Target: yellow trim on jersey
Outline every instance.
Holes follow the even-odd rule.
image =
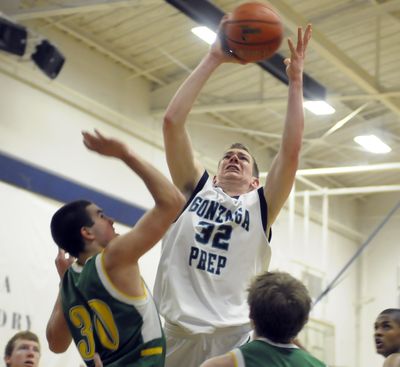
[[[114,285],[105,269],[104,260],[104,250],[102,250],[100,254],[97,256],[101,256],[101,264],[102,270],[108,281],[110,285],[111,285],[115,292],[119,293],[125,297],[126,297],[132,300],[146,300],[148,295],[147,292],[143,279],[141,277],[141,284],[143,291],[144,295],[142,296],[132,296],[120,290]]]
[[[233,358],[234,366],[234,367],[238,367],[239,365],[236,355],[233,351],[229,352],[228,355],[229,355]]]
[[[163,348],[161,347],[152,347],[154,348],[150,348],[142,350],[140,354],[141,354],[141,357],[149,356],[153,355],[157,355],[162,354],[163,350]]]

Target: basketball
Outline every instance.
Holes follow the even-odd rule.
[[[257,2],[247,2],[235,8],[232,13],[222,27],[222,43],[224,48],[235,55],[239,59],[246,62],[255,62],[270,58],[279,49],[283,36],[283,27],[279,15],[271,8],[265,4]]]

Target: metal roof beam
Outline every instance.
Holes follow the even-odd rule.
[[[38,6],[26,9],[16,9],[7,15],[18,21],[32,19],[43,18],[88,12],[101,11],[136,5],[144,2],[148,3],[152,0],[96,0],[74,1],[64,1],[61,5],[42,6]]]
[[[326,175],[349,174],[358,174],[364,172],[373,172],[393,170],[400,170],[400,162],[390,163],[377,164],[352,166],[320,168],[312,169],[299,169],[296,174],[300,176],[317,176]]]
[[[349,195],[372,194],[381,193],[396,192],[400,192],[400,185],[384,185],[382,186],[376,186],[354,187],[348,187],[329,189],[323,188],[325,189],[314,191],[304,191],[296,192],[294,196],[303,196],[307,195],[312,196],[322,196],[326,195],[330,196]]]
[[[255,109],[262,109],[279,106],[286,106],[287,102],[287,95],[281,97],[259,100],[253,100],[237,101],[215,104],[202,104],[193,106],[190,114],[201,114],[211,112],[222,112]],[[351,95],[339,96],[341,95],[333,95],[328,97],[327,100],[331,102],[337,101],[378,100],[394,97],[400,97],[400,92],[395,91],[393,92],[371,94]],[[155,116],[161,116],[166,111],[163,109],[155,109],[151,112]]]

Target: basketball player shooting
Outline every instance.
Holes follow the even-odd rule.
[[[271,165],[265,185],[260,188],[257,164],[247,148],[240,144],[234,144],[224,152],[219,163],[216,176],[211,177],[194,157],[190,136],[185,126],[188,115],[201,90],[214,71],[223,63],[240,61],[231,54],[225,53],[217,40],[203,59],[178,90],[167,108],[164,118],[163,130],[167,162],[174,183],[188,199],[187,204],[164,238],[161,258],[156,278],[154,294],[161,313],[165,319],[165,330],[167,341],[167,367],[177,367],[198,366],[208,358],[225,353],[249,340],[250,325],[248,308],[246,300],[246,290],[252,277],[268,268],[271,254],[269,245],[270,229],[290,193],[297,170],[304,126],[302,77],[305,55],[312,30],[309,24],[304,31],[299,26],[296,45],[289,39],[290,58],[285,60],[289,86],[287,111],[280,148]]]

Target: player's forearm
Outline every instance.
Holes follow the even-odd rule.
[[[304,127],[303,93],[302,80],[301,76],[300,76],[294,80],[290,80],[289,82],[288,101],[286,117],[282,139],[281,152],[284,156],[286,158],[291,160],[298,159],[301,147]]]
[[[164,121],[175,124],[184,124],[189,113],[202,88],[215,69],[220,65],[221,61],[209,54],[207,54],[196,68],[179,88],[167,108],[164,117]]]
[[[61,301],[61,297],[59,294],[58,296],[46,328],[46,336],[50,350],[55,353],[61,353],[65,352],[68,348],[71,342],[72,338],[65,319],[62,309]]]

